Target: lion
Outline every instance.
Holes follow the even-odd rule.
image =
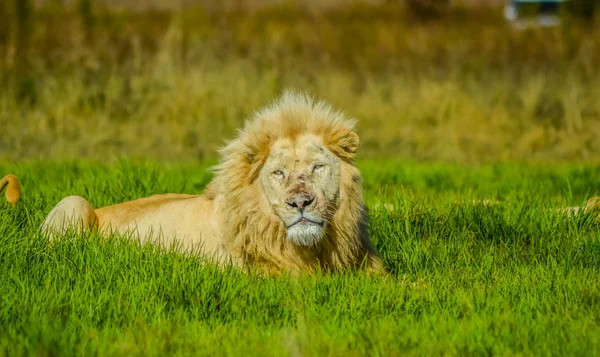
[[[219,152],[221,160],[214,169],[214,177],[202,194],[161,194],[105,207],[94,209],[84,197],[67,196],[51,210],[41,225],[41,232],[52,240],[71,229],[79,231],[98,231],[103,236],[114,233],[135,237],[142,242],[157,241],[163,244],[177,244],[187,252],[199,246],[203,256],[240,267],[254,267],[269,272],[295,273],[360,269],[375,273],[385,272],[381,259],[369,237],[367,226],[368,214],[363,198],[361,173],[353,164],[359,144],[354,121],[322,101],[316,101],[307,95],[286,91],[278,100],[255,113],[238,135]],[[9,182],[7,196],[12,204],[17,202],[19,190],[15,176],[7,176],[2,182]]]

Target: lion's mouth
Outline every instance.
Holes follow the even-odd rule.
[[[318,225],[318,226],[323,227],[324,222],[323,221],[319,222],[311,220],[305,217],[302,217],[288,227],[288,229],[298,224],[307,223]]]

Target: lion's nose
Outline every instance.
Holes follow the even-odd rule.
[[[301,210],[310,205],[314,202],[314,196],[309,194],[306,194],[301,196],[290,199],[292,200],[287,200],[286,202],[290,207],[295,208]]]

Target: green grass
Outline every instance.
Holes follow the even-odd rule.
[[[509,164],[468,167],[446,164],[421,164],[398,161],[360,161],[364,176],[367,202],[372,209],[371,233],[391,275],[386,278],[368,277],[361,273],[294,278],[272,278],[250,275],[234,270],[220,271],[198,259],[148,245],[142,247],[116,236],[103,243],[95,235],[65,237],[50,248],[36,232],[45,214],[60,198],[74,193],[87,197],[93,205],[99,206],[161,192],[199,192],[211,177],[203,164],[160,165],[125,161],[105,166],[90,162],[34,162],[19,164],[0,164],[0,173],[14,172],[22,178],[24,196],[16,208],[0,202],[0,355],[12,356],[25,355],[129,355],[152,356],[179,355],[308,355],[312,356],[335,355],[598,355],[600,351],[600,230],[592,215],[565,218],[550,209],[567,205],[579,205],[600,189],[600,168],[589,165],[538,166]],[[501,203],[490,208],[464,202],[488,197]],[[394,204],[394,211],[373,207],[382,202]]]

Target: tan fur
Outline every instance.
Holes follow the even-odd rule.
[[[225,242],[233,254],[242,258],[244,262],[250,262],[276,269],[295,270],[314,270],[318,265],[327,270],[339,270],[364,264],[370,270],[381,270],[381,263],[368,237],[366,225],[367,215],[363,200],[360,173],[352,164],[359,142],[358,136],[353,131],[354,123],[322,103],[314,103],[307,98],[287,93],[275,105],[257,113],[237,138],[221,151],[223,160],[217,167],[217,175],[214,182],[225,201]],[[311,133],[321,137],[329,150],[342,160],[340,193],[342,197],[340,205],[333,218],[331,230],[317,247],[300,247],[290,244],[286,238],[286,233],[277,217],[268,212],[253,210],[251,206],[260,201],[261,189],[256,179],[274,142],[282,138],[294,138],[306,133]]]
[[[0,179],[0,194],[6,185],[8,185],[7,190],[6,188],[5,196],[7,200],[10,204],[14,205],[19,202],[20,196],[20,184],[18,178],[14,175],[10,174]]]
[[[586,201],[586,205],[582,208],[578,206],[563,208],[558,209],[559,212],[564,213],[570,215],[576,215],[581,212],[586,213],[598,213],[598,218],[600,221],[600,197],[594,196]]]
[[[600,210],[600,197],[599,197],[596,196],[591,198],[586,202],[585,209],[589,211]]]
[[[166,244],[181,244],[186,251],[198,247],[207,255],[241,266],[256,267],[269,272],[309,272],[317,270],[332,271],[362,267],[373,272],[383,272],[381,261],[369,238],[367,230],[367,213],[363,200],[361,176],[353,161],[359,142],[353,122],[320,101],[316,103],[306,96],[286,92],[276,103],[256,113],[237,137],[221,150],[221,162],[215,167],[215,176],[203,195],[158,195],[94,210],[85,199],[75,196],[67,197],[52,210],[42,225],[42,231],[56,237],[72,227],[88,229],[98,228],[102,232],[130,233],[142,241],[151,240]],[[289,228],[278,215],[282,209],[271,205],[279,191],[264,192],[264,179],[270,173],[261,171],[265,164],[274,164],[273,155],[298,155],[295,150],[305,150],[305,163],[295,169],[303,172],[290,180],[285,192],[290,195],[308,195],[309,188],[328,193],[328,200],[318,198],[312,209],[314,214],[322,220],[322,238],[306,245],[293,244],[287,235]],[[317,178],[316,171],[307,171],[319,153],[328,158],[330,176]],[[271,151],[275,143],[290,143],[279,153]],[[301,206],[296,214],[304,215]],[[310,182],[305,182],[305,173],[309,176]],[[263,181],[258,177],[263,172]],[[283,204],[288,211],[293,209]]]

